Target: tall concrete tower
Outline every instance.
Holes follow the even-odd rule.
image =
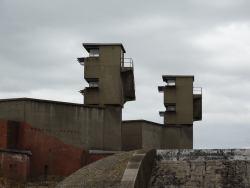
[[[176,140],[176,145],[172,144],[171,148],[193,148],[193,121],[197,121],[202,119],[202,89],[193,87],[194,76],[186,75],[163,75],[162,77],[164,82],[166,82],[166,86],[159,86],[158,89],[159,91],[164,93],[164,105],[166,109],[164,112],[160,112],[160,115],[164,117],[164,125],[167,127],[175,127],[179,131],[176,135],[172,134],[173,139],[171,140]],[[172,143],[169,140],[168,143]]]
[[[133,61],[132,58],[124,58],[124,53],[126,52],[122,44],[118,43],[84,43],[83,46],[87,51],[89,53],[89,57],[78,58],[79,62],[84,65],[84,79],[88,82],[89,86],[85,87],[85,89],[81,91],[84,96],[84,104],[91,105],[97,105],[101,106],[110,105],[114,105],[123,107],[125,102],[135,100],[135,93]]]
[[[105,124],[103,132],[104,132],[104,149],[117,150],[121,150],[121,131],[122,113],[122,109],[124,105],[127,101],[131,101],[135,100],[135,95],[134,72],[133,62],[132,58],[124,58],[125,49],[121,43],[83,43],[83,46],[89,54],[89,57],[84,57],[78,58],[79,63],[84,65],[84,79],[88,82],[88,86],[84,88],[81,92],[84,97],[84,105],[90,105],[99,106],[105,108]]]

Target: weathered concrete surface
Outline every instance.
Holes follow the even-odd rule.
[[[162,133],[163,125],[161,124],[156,123],[144,120],[128,120],[122,122],[122,149],[126,151],[130,150],[141,149],[151,149],[156,148],[160,149],[162,144]]]
[[[222,187],[250,187],[250,150],[157,150],[157,157],[150,181],[153,188],[164,187],[168,188],[169,187],[173,188],[176,187]]]
[[[193,149],[193,125],[173,125],[165,126],[162,124],[157,123],[144,120],[128,120],[122,122],[122,149],[126,151],[128,150],[143,149],[153,149],[151,148],[160,149]]]
[[[102,150],[106,149],[111,150],[121,150],[121,108],[112,107],[108,108],[104,108],[71,103],[24,98],[23,98],[18,99],[0,100],[0,119],[11,120],[15,121],[26,122],[34,128],[38,128],[42,131],[58,138],[67,144],[73,145],[78,147],[82,147],[86,149],[97,149]]]
[[[105,105],[104,117],[103,128],[103,150],[112,150],[121,151],[122,149],[122,140],[121,136],[122,132],[121,128],[122,116],[122,108],[118,106],[109,105]],[[98,128],[97,130],[94,131],[98,131]]]
[[[162,128],[162,144],[161,149],[192,149],[193,147],[193,125],[169,125]]]
[[[169,104],[175,104],[176,106],[176,112],[173,112],[165,111],[164,118],[164,124],[169,124],[167,125],[174,124],[178,124],[176,125],[184,124],[188,124],[192,125],[193,123],[193,80],[194,80],[193,76],[173,76],[175,79],[175,87],[171,87],[165,86],[164,89],[164,105],[166,106]]]
[[[58,184],[56,188],[85,188],[89,187],[94,188],[104,188],[109,187],[116,188],[120,187],[123,174],[126,168],[128,162],[131,158],[134,151],[130,151],[132,152],[125,152],[117,154],[114,155],[86,166],[83,168],[77,171]]]
[[[122,124],[122,150],[125,151],[133,150],[142,148],[142,123],[141,123],[138,121],[123,121]]]
[[[135,100],[134,80],[130,78],[131,77],[131,75],[133,79],[133,72],[131,68],[130,75],[131,73],[130,77],[129,77],[122,72],[121,71],[122,67],[121,67],[124,54],[122,50],[122,45],[109,45],[95,44],[93,48],[98,48],[99,52],[99,57],[84,57],[84,76],[87,82],[94,79],[98,81],[98,89],[89,88],[85,88],[84,95],[84,104],[97,104],[102,106],[107,105],[118,105],[123,106],[128,96],[130,100]],[[132,87],[129,93],[129,89],[125,87]]]

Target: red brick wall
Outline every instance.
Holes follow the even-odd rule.
[[[80,168],[85,164],[87,153],[83,148],[80,148],[70,145],[64,143],[60,140],[50,135],[39,129],[33,128],[25,123],[21,123],[21,128],[19,134],[19,143],[18,148],[32,151],[31,164],[31,177],[33,178],[42,177],[46,178],[47,175],[65,176],[69,175]]]
[[[112,154],[88,154],[88,152],[82,148],[80,148],[70,145],[64,143],[60,140],[53,136],[49,135],[46,131],[32,127],[26,123],[0,120],[0,148],[7,148],[11,145],[12,149],[18,150],[23,151],[21,150],[31,151],[32,155],[30,158],[30,178],[35,179],[45,178],[50,175],[57,176],[67,176],[79,169],[83,166],[108,156]],[[20,176],[20,180],[27,176],[28,171],[18,170],[17,177]],[[18,130],[18,134],[13,136],[18,140],[14,143],[11,142],[13,135],[8,135],[8,133],[16,133]],[[10,156],[7,161],[7,158],[4,164],[6,169],[12,159]],[[14,124],[19,129],[12,130]],[[24,167],[22,168],[16,167],[20,169],[24,169]],[[13,162],[15,161],[13,158]]]
[[[0,176],[15,180],[19,181],[24,182],[28,179],[29,174],[30,162],[29,156],[25,154],[16,153],[6,152],[0,150]]]
[[[3,120],[0,119],[0,148],[7,148],[7,123],[8,125],[7,121]]]

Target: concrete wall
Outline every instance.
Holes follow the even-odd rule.
[[[193,78],[185,78],[179,77],[177,78],[176,79],[176,91],[177,89],[176,95],[177,93],[176,100],[176,117],[177,119],[176,124],[193,124]]]
[[[104,128],[103,126],[103,149],[106,150],[111,150],[120,151],[122,148],[122,132],[121,128],[122,112],[122,108],[119,106],[105,105]]]
[[[38,128],[47,133],[59,139],[68,144],[88,149],[98,149],[121,150],[121,108],[115,108],[115,107],[104,109],[104,108],[67,103],[32,99],[14,99],[10,100],[0,100],[0,118],[2,119],[26,122],[34,128]]]
[[[193,125],[171,126],[165,126],[161,124],[143,120],[130,120],[128,121],[122,121],[122,149],[126,151],[130,150],[139,149],[147,149],[156,148],[161,149],[159,148],[166,149],[193,149]]]
[[[153,122],[144,122],[142,126],[142,148],[146,149],[161,148],[162,148],[162,131],[163,127],[159,124],[157,124]]]
[[[122,121],[122,149],[125,151],[133,150],[138,149],[144,149],[161,148],[162,143],[162,126],[163,125],[152,122],[144,120],[130,120],[126,121]]]
[[[121,46],[100,46],[100,59],[101,63],[105,63],[105,67],[104,65],[101,72],[103,78],[102,89],[103,89],[101,94],[100,95],[104,104],[113,104],[117,105],[118,104],[123,105],[122,81],[121,74],[121,53],[122,51]]]
[[[162,149],[192,149],[193,147],[193,125],[189,125],[171,126],[170,125],[165,127],[162,130]]]
[[[141,149],[142,147],[142,125],[141,121],[123,121],[122,124],[122,150],[125,151],[133,150],[137,149]]]
[[[165,112],[164,119],[164,124],[193,124],[193,77],[176,77],[176,82],[174,87],[171,87],[165,86],[164,91],[164,104],[171,103],[175,103],[176,105],[176,112]]]

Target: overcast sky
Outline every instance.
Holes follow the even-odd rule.
[[[162,94],[158,93],[157,86],[163,84],[161,75],[166,74],[191,74],[195,76],[195,86],[203,86],[203,121],[194,123],[194,148],[243,148],[250,147],[250,73],[250,0],[163,0],[150,1],[120,0],[87,0],[0,0],[0,98],[23,97],[29,97],[82,103],[83,99],[79,92],[86,84],[83,78],[83,68],[77,63],[76,58],[87,54],[81,46],[81,42],[122,42],[127,52],[125,56],[134,58],[135,71],[136,93],[137,101],[126,103],[123,113],[123,119],[144,119],[159,122],[163,122],[162,118],[158,116],[158,111],[164,110]]]

